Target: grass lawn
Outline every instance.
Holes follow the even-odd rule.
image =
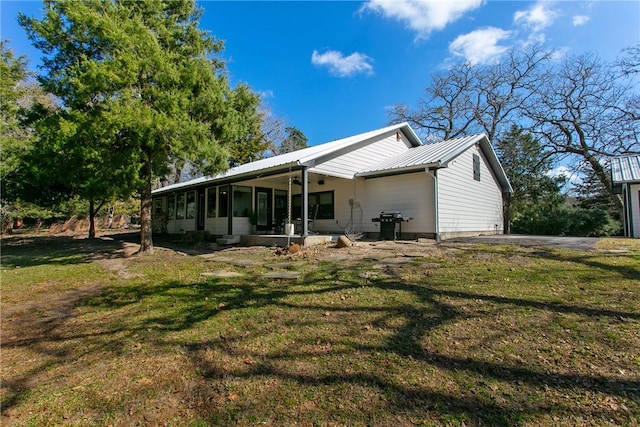
[[[1,425],[370,425],[374,426],[579,425],[637,425],[640,421],[640,241],[607,239],[590,252],[468,244],[360,243],[351,248],[313,247],[302,256],[284,257],[265,247],[222,250],[205,257],[158,249],[150,256],[133,256],[134,246],[118,240],[97,240],[35,235],[2,239]],[[270,275],[283,272],[298,274],[298,279],[277,279]]]

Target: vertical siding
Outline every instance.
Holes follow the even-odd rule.
[[[633,229],[633,237],[640,238],[640,184],[630,184],[631,204],[631,210]]]
[[[348,152],[334,153],[332,158],[325,161],[320,160],[317,165],[310,170],[315,173],[326,174],[347,178],[350,178],[360,170],[364,170],[393,156],[399,154],[408,150],[411,145],[402,132],[393,131],[392,133],[380,136],[377,141],[369,142],[364,145],[357,148],[350,147]],[[399,134],[400,140],[396,139]]]
[[[438,170],[439,222],[440,233],[456,233],[495,232],[497,224],[498,232],[502,232],[503,219],[502,212],[502,196],[501,187],[492,172],[484,156],[478,146],[473,146],[449,163],[448,167]],[[480,155],[480,181],[474,180],[473,169],[473,154]]]

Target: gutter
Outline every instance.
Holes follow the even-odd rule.
[[[435,227],[434,233],[434,237],[437,242],[441,241],[440,237],[439,228],[438,202],[438,186],[437,173],[437,169],[434,168],[432,173],[429,168],[424,168],[427,175],[431,176],[434,182],[434,229]]]

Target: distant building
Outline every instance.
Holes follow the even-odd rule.
[[[611,159],[611,164],[612,182],[614,186],[614,190],[621,194],[623,199],[624,211],[623,217],[624,233],[625,237],[631,237],[640,238],[640,155],[631,155],[625,156],[615,157]]]

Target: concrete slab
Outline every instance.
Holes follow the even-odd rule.
[[[395,257],[393,258],[385,258],[378,261],[378,264],[385,265],[401,265],[410,264],[414,262],[411,258],[403,257]]]
[[[213,272],[204,272],[200,274],[201,276],[206,277],[227,278],[233,278],[242,277],[245,275],[244,274],[236,272],[230,271],[217,271]]]
[[[301,275],[301,273],[300,272],[292,271],[275,271],[267,273],[266,273],[262,275],[262,277],[274,279],[279,279],[294,280],[298,279]]]
[[[259,265],[263,264],[263,261],[247,259],[235,259],[231,261],[231,264],[235,266],[239,266],[243,267]]]
[[[494,235],[456,238],[446,240],[443,242],[463,242],[495,244],[509,244],[527,247],[531,246],[552,247],[575,250],[586,251],[593,250],[594,246],[601,239],[593,237],[575,237],[555,236],[513,235]]]

